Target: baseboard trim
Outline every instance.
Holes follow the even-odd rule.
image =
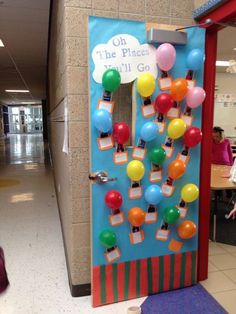
[[[72,296],[75,297],[87,296],[91,294],[91,285],[89,282],[88,284],[72,285],[70,285],[71,291]]]
[[[56,196],[57,206],[58,204],[58,210],[60,221],[62,236],[66,262],[69,286],[72,297],[78,297],[91,295],[91,283],[74,285],[72,283],[69,265],[69,261],[67,252],[67,248],[66,244],[64,231],[61,214],[60,205],[58,201],[59,199],[56,186],[57,186],[56,181],[53,164],[53,159],[51,149],[51,143],[49,139],[48,151],[49,149],[49,154],[51,162],[51,165],[53,173],[54,184]]]

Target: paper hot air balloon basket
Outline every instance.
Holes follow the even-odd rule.
[[[123,224],[125,219],[124,216],[124,212],[119,212],[121,213],[110,215],[109,216],[109,221],[112,226],[117,226]]]
[[[98,102],[97,110],[98,109],[102,109],[107,110],[111,115],[113,112],[115,103],[114,101],[110,101],[102,100],[100,99]]]
[[[149,181],[154,183],[156,182],[160,182],[162,179],[162,170],[157,170],[159,171],[150,171],[149,176]]]
[[[189,116],[185,114],[181,114],[181,119],[185,121],[183,122],[185,122],[187,127],[188,127],[192,126],[194,118],[193,116]]]
[[[174,239],[171,239],[169,244],[168,246],[169,250],[174,252],[177,253],[180,251],[183,245],[183,242],[178,241]]]
[[[142,105],[142,114],[144,118],[148,118],[154,116],[155,114],[155,109],[153,104],[149,104],[151,105]]]
[[[158,82],[160,90],[165,91],[170,89],[172,82],[172,77],[168,76],[169,77],[161,78],[159,79]]]
[[[187,80],[188,88],[190,89],[196,86],[196,80]]]
[[[153,120],[153,122],[154,122],[158,125],[159,133],[162,134],[164,133],[166,125],[166,122],[160,122],[156,120]]]
[[[146,150],[145,148],[135,147],[133,148],[132,157],[134,159],[136,159],[141,161],[145,159],[146,154]]]
[[[161,188],[162,190],[163,195],[169,197],[173,195],[175,188],[175,186],[166,184],[167,183],[163,183]]]
[[[168,119],[172,119],[179,118],[180,116],[180,108],[179,106],[177,107],[172,107],[167,113],[167,117]]]
[[[142,187],[140,186],[138,187],[133,187],[129,188],[129,192],[128,193],[129,199],[138,199],[142,197]]]
[[[178,210],[179,208],[180,214],[180,218],[185,218],[187,216],[188,208],[186,207],[177,206]]]
[[[115,247],[114,250],[113,250],[109,252],[105,252],[104,254],[107,262],[110,263],[111,263],[119,259],[120,259],[121,255],[120,251],[118,247]]]
[[[140,243],[144,241],[144,232],[145,231],[141,230],[137,232],[131,232],[129,235],[131,245],[132,244],[136,244]]]
[[[190,156],[186,156],[180,153],[179,153],[176,158],[177,160],[181,160],[182,161],[187,165],[190,159]]]
[[[128,162],[128,151],[124,151],[126,152],[114,152],[113,155],[113,160],[115,164],[124,164]]]
[[[97,140],[98,146],[100,150],[108,150],[114,147],[114,143],[113,138],[112,136],[106,136],[108,137],[101,138],[97,138]]]
[[[156,233],[156,239],[162,241],[164,241],[168,240],[170,232],[170,230],[168,230],[158,229]]]
[[[158,217],[158,213],[157,212],[147,213],[149,212],[145,213],[145,223],[149,224],[157,222]]]
[[[173,155],[174,151],[174,147],[170,146],[172,147],[167,146],[164,144],[162,144],[162,148],[164,149],[166,153],[166,157],[169,158],[171,158]]]

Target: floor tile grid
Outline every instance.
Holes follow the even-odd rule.
[[[235,303],[236,295],[236,263],[230,267],[227,264],[227,258],[232,261],[236,260],[236,247],[219,243],[209,242],[209,276],[207,280],[202,282],[201,283],[216,300],[231,314],[236,314],[236,301]],[[224,269],[219,269],[219,259],[221,268],[226,268]],[[223,263],[226,259],[226,264]]]

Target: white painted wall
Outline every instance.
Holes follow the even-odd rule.
[[[221,126],[225,131],[225,135],[228,137],[235,137],[235,141],[236,139],[236,107],[225,107],[221,105],[215,101],[214,114],[214,125],[219,126]],[[216,73],[216,85],[219,89],[215,92],[221,94],[234,94],[236,98],[236,74],[220,73]]]

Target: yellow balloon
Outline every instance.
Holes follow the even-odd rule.
[[[169,123],[167,132],[169,137],[173,139],[177,139],[179,138],[185,133],[186,129],[186,124],[183,119],[177,118],[175,119],[174,119]]]
[[[181,197],[185,202],[189,203],[194,201],[198,198],[199,194],[199,190],[197,186],[194,184],[187,184],[182,188],[181,193]]]
[[[155,90],[156,84],[155,78],[154,77],[151,73],[147,72],[140,75],[137,80],[137,89],[140,95],[144,97],[148,97],[152,95]]]
[[[132,160],[134,161],[129,162],[126,169],[128,177],[133,181],[140,181],[144,175],[145,171],[145,168],[142,162],[137,160]]]

